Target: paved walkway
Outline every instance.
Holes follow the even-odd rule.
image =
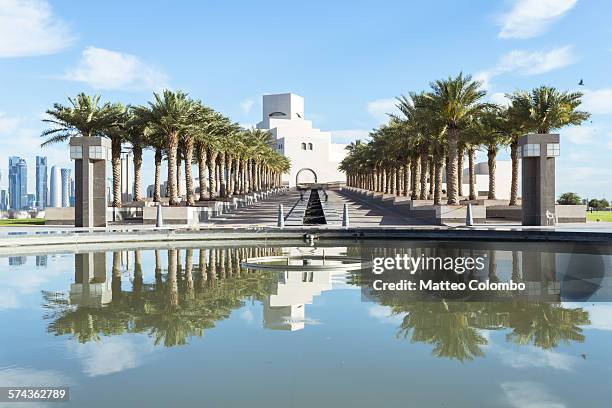
[[[413,225],[426,225],[419,220],[408,217],[395,209],[374,203],[366,202],[354,197],[334,191],[327,191],[328,198],[326,202],[321,192],[320,197],[325,210],[328,226],[340,226],[342,221],[343,204],[348,204],[350,227],[408,226]],[[298,191],[293,190],[288,193],[259,202],[249,207],[240,209],[232,213],[224,214],[220,217],[215,217],[210,221],[210,225],[220,227],[277,226],[278,204],[283,203],[287,227],[296,226],[301,226],[301,217],[310,192],[304,192],[304,200],[300,202],[300,195]]]
[[[353,196],[346,195],[336,191],[328,191],[328,200],[326,204],[327,208],[334,208],[339,216],[339,223],[342,218],[343,204],[348,204],[350,227],[408,226],[421,225],[426,225],[421,221],[415,218],[411,218],[394,208],[375,203],[365,201]]]
[[[278,209],[278,204],[283,204],[285,217],[300,200],[300,193],[294,189],[286,193],[258,202],[248,207],[241,208],[231,213],[227,213],[213,219],[206,223],[214,227],[268,227],[277,225]],[[304,200],[308,200],[308,195],[304,194]]]

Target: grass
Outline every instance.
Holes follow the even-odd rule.
[[[587,220],[590,221],[612,222],[612,211],[596,211],[592,212],[587,212]]]
[[[45,223],[45,219],[41,218],[34,218],[32,219],[0,219],[0,226],[18,226],[39,225],[44,225]]]

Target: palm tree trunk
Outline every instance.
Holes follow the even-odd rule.
[[[468,149],[468,157],[469,179],[469,200],[476,200],[477,196],[476,187],[475,162],[475,149],[472,145]]]
[[[216,197],[217,186],[216,181],[217,157],[219,153],[215,150],[210,150],[208,155],[209,183],[208,188],[209,186],[209,199],[213,201]]]
[[[186,197],[188,206],[193,206],[195,203],[194,191],[193,186],[192,167],[194,148],[194,142],[193,137],[187,136],[185,139],[185,160],[184,164],[185,168],[186,186]]]
[[[167,135],[167,144],[168,166],[168,194],[170,201],[170,205],[180,205],[180,200],[178,196],[177,167],[177,159],[178,137],[178,132],[172,132]]]
[[[435,168],[434,164],[433,157],[432,158],[428,158],[429,180],[429,198],[430,200],[432,196],[433,197],[434,192]]]
[[[177,274],[178,254],[176,249],[168,249],[168,282],[170,306],[174,307],[178,306],[178,287]]]
[[[419,192],[420,190],[419,196],[419,200],[423,200],[427,199],[427,152],[421,152],[420,159],[421,164],[420,181]]]
[[[442,175],[444,164],[444,157],[441,153],[434,156],[435,177],[434,198],[434,205],[441,205],[442,180]]]
[[[458,129],[455,127],[449,127],[447,130],[448,156],[449,160],[448,166],[447,189],[448,200],[447,201],[449,205],[456,205],[459,203],[457,185],[457,155],[458,133]]]
[[[518,141],[515,139],[510,145],[511,151],[512,171],[510,199],[509,205],[513,206],[517,205],[518,187],[519,166],[518,149]]]
[[[206,201],[207,197],[206,172],[207,153],[205,145],[202,142],[197,144],[196,152],[198,163],[198,167],[199,187],[200,191],[199,196],[199,201]]]
[[[118,138],[112,138],[111,143],[112,164],[113,184],[113,200],[112,205],[116,208],[122,206],[121,187],[121,140]]]
[[[487,150],[488,165],[489,175],[489,184],[488,199],[494,200],[496,198],[495,189],[496,188],[495,183],[496,158],[497,150],[497,146],[489,146]]]
[[[220,197],[224,199],[227,198],[227,194],[226,173],[226,153],[222,151],[219,154],[219,170],[220,192]]]
[[[161,202],[161,172],[162,152],[161,148],[156,148],[155,155],[155,172],[153,200],[156,202]]]
[[[231,155],[227,154],[226,157],[227,179],[227,197],[230,198],[232,197],[234,190],[234,167],[234,161]]]
[[[464,146],[462,142],[458,147],[458,153],[457,162],[458,166],[457,181],[457,185],[459,200],[463,195],[463,172],[465,147]]]
[[[416,157],[412,162],[412,170],[411,168],[412,176],[412,190],[411,199],[414,200],[419,199],[420,193],[420,185],[419,183],[421,175],[421,164],[420,157]]]
[[[401,166],[396,166],[395,173],[395,195],[399,196],[401,193],[401,183],[402,179],[401,174]]]
[[[133,145],[133,151],[134,159],[133,157],[134,173],[134,194],[133,201],[143,201],[141,183],[142,173],[142,146],[138,144],[135,145]]]
[[[411,183],[410,177],[411,169],[410,160],[408,160],[405,165],[404,167],[404,171],[403,176],[404,176],[403,189],[403,196],[407,197],[409,195],[410,185],[410,181]]]

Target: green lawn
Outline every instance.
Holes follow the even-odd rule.
[[[587,220],[590,221],[612,222],[612,211],[594,211],[593,213],[589,212],[587,212]]]
[[[35,218],[33,219],[0,219],[0,226],[17,226],[38,225],[44,225],[45,223],[45,219],[41,218]]]

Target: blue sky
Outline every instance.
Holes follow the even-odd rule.
[[[426,89],[430,81],[465,71],[484,81],[491,100],[503,102],[503,93],[548,84],[563,90],[580,90],[585,93],[584,108],[594,113],[591,121],[578,128],[562,129],[562,153],[558,162],[557,191],[574,191],[584,196],[611,196],[612,162],[612,80],[608,72],[612,62],[612,3],[604,0],[492,0],[408,2],[404,1],[310,1],[306,2],[252,1],[217,2],[209,1],[109,1],[99,2],[0,0],[0,169],[6,186],[7,156],[20,155],[28,159],[31,191],[34,185],[34,156],[43,152],[39,147],[43,112],[55,102],[66,103],[66,98],[79,92],[100,93],[103,99],[135,104],[145,103],[153,91],[166,87],[182,89],[242,124],[255,124],[261,117],[261,94],[292,91],[305,97],[306,115],[318,127],[332,132],[335,141],[344,142],[364,136],[393,110],[394,97],[412,90]],[[52,164],[70,166],[66,146],[43,149]],[[144,184],[152,183],[152,165],[145,166]],[[586,86],[576,85],[582,77]],[[504,151],[498,159],[509,157]]]

